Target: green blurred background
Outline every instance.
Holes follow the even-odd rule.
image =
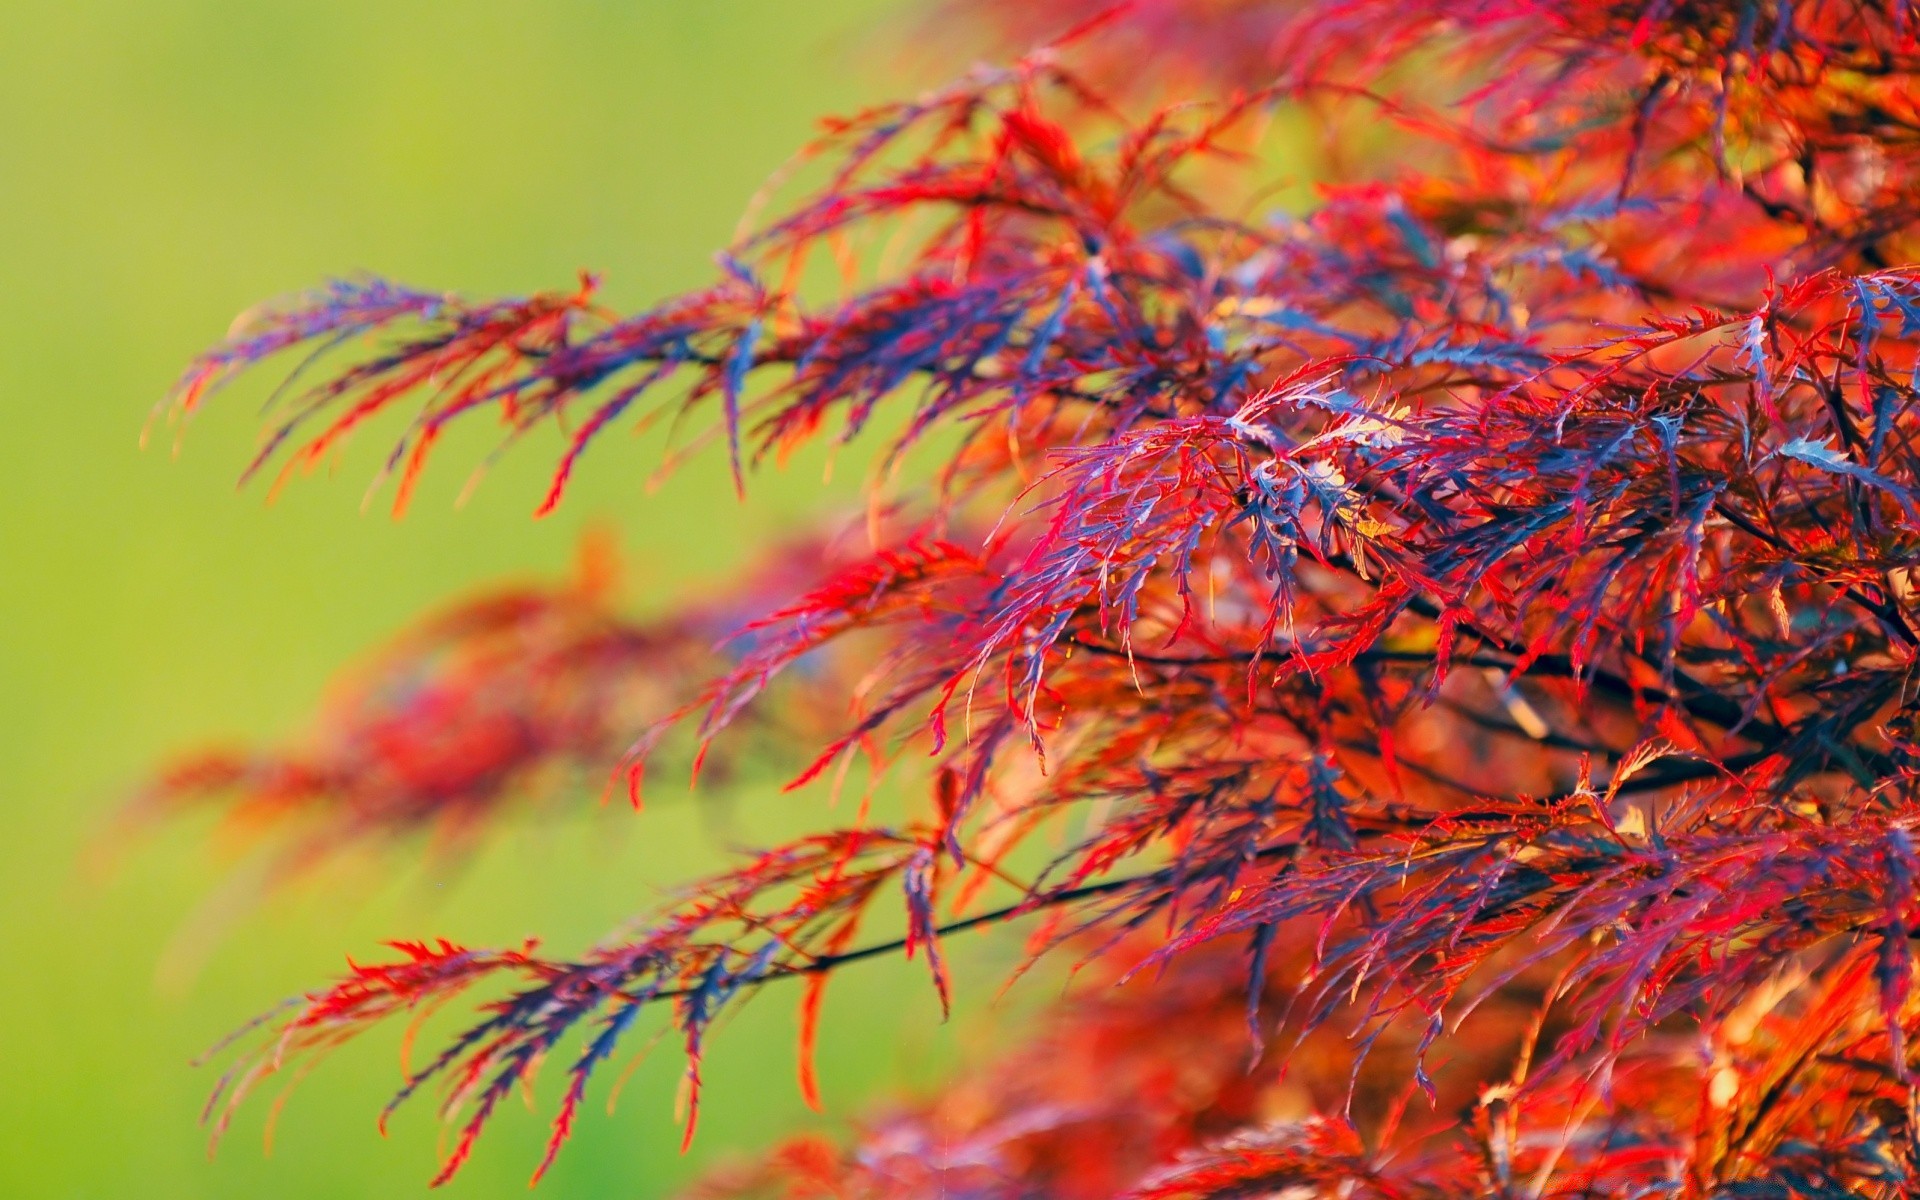
[[[354,269],[481,295],[567,284],[581,266],[604,270],[609,300],[626,306],[702,282],[748,196],[823,115],[919,84],[896,61],[895,7],[878,0],[328,0],[327,4],[228,0],[11,0],[0,46],[0,620],[0,972],[0,1197],[382,1197],[421,1194],[436,1153],[430,1105],[407,1114],[383,1142],[371,1117],[399,1077],[391,1039],[350,1047],[291,1098],[270,1158],[260,1152],[261,1112],[249,1111],[212,1162],[195,1120],[212,1074],[187,1060],[247,1014],[330,975],[386,935],[439,934],[490,944],[540,932],[555,949],[581,947],[733,842],[805,823],[807,801],[741,796],[730,819],[683,801],[536,829],[518,827],[451,883],[368,865],[258,904],[184,988],[155,981],[163,949],[226,870],[200,827],[173,829],[130,849],[111,875],[82,870],[84,852],[130,784],[167,752],[219,737],[272,737],[294,731],[330,671],[433,603],[487,578],[564,570],[582,525],[616,519],[642,605],[725,568],[781,525],[834,502],[809,471],[762,482],[743,508],[711,457],[649,496],[654,448],[615,437],[590,458],[559,517],[530,520],[552,456],[525,447],[458,512],[450,504],[468,463],[442,462],[403,523],[359,508],[379,448],[365,440],[332,477],[296,483],[275,505],[233,484],[253,440],[263,380],[233,389],[195,423],[179,457],[135,445],[148,411],[186,361],[248,304]],[[670,1105],[678,1058],[664,1045],[632,1081],[611,1120],[593,1107],[541,1194],[650,1197],[805,1120],[792,1080],[792,1004],[769,996],[718,1037],[700,1140],[683,1160]],[[851,977],[828,1005],[823,1076],[835,1115],[953,1058],[923,983],[882,967]],[[522,1195],[549,1113],[508,1110],[452,1192],[465,1196]]]

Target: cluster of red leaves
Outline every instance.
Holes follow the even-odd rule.
[[[304,744],[273,753],[223,747],[182,759],[161,775],[140,802],[135,815],[152,815],[220,801],[236,829],[283,836],[288,850],[274,875],[298,874],[340,849],[427,832],[447,851],[459,850],[513,799],[599,781],[607,763],[632,740],[634,724],[670,705],[672,697],[657,671],[702,668],[711,634],[678,615],[653,627],[624,620],[611,602],[609,564],[602,550],[590,547],[578,579],[563,587],[504,587],[432,615],[340,679]]]
[[[933,757],[932,796],[897,828],[855,821],[764,852],[577,958],[414,945],[300,1001],[246,1061],[245,1084],[396,1013],[427,1011],[481,984],[494,998],[400,1096],[439,1080],[463,1131],[440,1177],[456,1170],[497,1105],[566,1040],[578,1042],[552,1140],[557,1149],[594,1073],[649,1010],[680,1030],[696,1099],[701,1045],[719,1012],[774,979],[804,979],[806,1027],[835,968],[892,950],[923,955],[944,998],[942,935],[1044,910],[1036,947],[1129,948],[1147,973],[974,1085],[870,1132],[849,1157],[800,1148],[778,1166],[798,1195],[972,1195],[1821,1196],[1907,1194],[1920,1171],[1920,1094],[1912,1063],[1920,740],[1914,566],[1920,557],[1920,112],[1920,16],[1911,0],[1222,0],[1139,0],[1004,68],[830,125],[807,159],[819,183],[726,257],[716,286],[625,318],[577,293],[479,305],[375,282],[343,283],[255,317],[186,376],[181,404],[279,350],[384,336],[380,350],[295,397],[261,455],[309,462],[383,408],[419,404],[393,462],[412,465],[450,419],[491,409],[513,437],[554,419],[573,430],[549,503],[595,435],[630,411],[714,407],[736,474],[837,424],[845,438],[887,419],[893,449],[944,455],[863,554],[733,635],[731,663],[690,703],[603,763],[633,778],[661,731],[686,719],[718,738],[781,676],[815,671],[851,709],[843,729],[806,748],[795,784],[914,751]],[[1264,203],[1274,114],[1299,114],[1325,133],[1322,201],[1303,216]],[[406,791],[409,813],[483,807],[497,786],[477,754],[462,788]],[[845,289],[819,298],[805,265],[817,250],[845,265]],[[978,6],[1067,24],[1071,4]],[[649,649],[609,669],[614,678],[656,670]]]
[[[1216,946],[1184,957],[1161,974],[1123,981],[1117,989],[1084,992],[1054,1013],[1018,1055],[963,1076],[923,1107],[890,1113],[863,1126],[851,1151],[820,1137],[797,1138],[753,1166],[718,1172],[694,1194],[707,1197],[1040,1196],[1090,1200],[1119,1196],[1289,1195],[1424,1196],[1483,1194],[1448,1169],[1455,1112],[1475,1109],[1489,1064],[1511,1063],[1526,1049],[1532,1008],[1550,979],[1530,977],[1473,1018],[1468,1052],[1435,1073],[1438,1117],[1417,1096],[1407,1074],[1418,1030],[1397,1030],[1353,1078],[1338,1039],[1307,1039],[1289,1052],[1250,1059],[1244,1029],[1249,1016],[1264,1024],[1281,1019],[1296,997],[1273,975],[1249,991],[1243,958]],[[1698,1098],[1698,1081],[1668,1055],[1624,1062],[1615,1083],[1634,1103],[1611,1123],[1619,1154],[1593,1180],[1624,1185],[1604,1194],[1631,1194],[1635,1158],[1671,1156],[1673,1120],[1685,1127]],[[1527,1112],[1539,1124],[1526,1133],[1557,1134],[1563,1112],[1536,1095]],[[1529,1144],[1517,1156],[1522,1169],[1537,1169],[1551,1145]],[[1478,1106],[1496,1120],[1503,1102],[1497,1093]],[[1282,965],[1297,973],[1306,964],[1297,958]]]

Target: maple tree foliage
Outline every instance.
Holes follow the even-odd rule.
[[[690,1137],[704,1043],[716,1017],[747,997],[790,985],[808,1042],[837,968],[892,952],[920,959],[945,1002],[949,936],[1023,920],[1034,955],[1063,954],[1119,987],[1080,989],[1030,1044],[836,1143],[807,1139],[710,1186],[725,1194],[807,1196],[1902,1196],[1920,1188],[1914,951],[1920,778],[1914,565],[1920,558],[1920,8],[1908,0],[963,0],[935,18],[1039,48],[915,98],[830,122],[709,287],[628,316],[577,289],[493,302],[352,279],[256,312],[187,372],[171,403],[181,416],[254,363],[302,350],[255,468],[297,472],[391,409],[409,412],[390,460],[399,505],[450,422],[491,413],[510,441],[552,422],[570,439],[544,510],[608,427],[664,413],[705,419],[736,481],[802,442],[875,434],[909,486],[877,485],[869,544],[857,552],[795,555],[650,626],[624,621],[593,587],[477,600],[399,644],[305,750],[202,759],[158,787],[273,818],[293,860],[424,827],[471,830],[512,799],[598,773],[639,794],[641,766],[678,731],[724,747],[755,717],[795,756],[794,787],[829,791],[853,763],[926,762],[927,794],[891,824],[835,808],[814,834],[750,857],[581,954],[406,941],[246,1030],[212,1111],[367,1028],[473,997],[471,1022],[410,1073],[396,1103],[436,1086],[457,1133],[438,1179],[456,1173],[501,1100],[562,1054],[549,1160],[634,1025],[663,1020],[685,1043]],[[1276,202],[1275,183],[1309,177],[1318,189],[1305,207]],[[656,682],[699,661],[708,680],[666,697]],[[768,720],[791,710],[846,714],[827,730]]]

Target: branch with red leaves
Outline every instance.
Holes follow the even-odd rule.
[[[890,432],[870,547],[767,574],[642,632],[594,600],[526,604],[411,655],[461,704],[409,702],[391,755],[388,710],[367,700],[294,784],[273,758],[223,774],[255,800],[338,805],[345,841],[493,810],[534,769],[559,763],[631,782],[670,731],[690,724],[705,753],[799,681],[844,714],[832,731],[790,730],[794,788],[923,755],[932,787],[905,821],[824,831],[749,858],[576,959],[413,942],[259,1025],[221,1111],[281,1066],[485,984],[496,991],[399,1098],[438,1081],[461,1135],[439,1178],[458,1170],[498,1103],[562,1044],[576,1046],[547,1158],[568,1135],[590,1080],[649,1011],[681,1035],[692,1098],[714,1017],[770,981],[800,978],[808,1041],[830,975],[879,954],[923,955],[945,1002],[944,934],[1041,913],[1034,954],[1070,947],[1131,982],[953,1095],[871,1130],[849,1154],[809,1142],[738,1184],[796,1195],[1229,1196],[1261,1191],[1391,1197],[1907,1195],[1920,1165],[1912,984],[1920,750],[1914,567],[1920,563],[1920,15],[1908,0],[1576,4],[1565,0],[1144,0],[1120,6],[964,4],[1020,34],[1036,14],[1073,34],[941,90],[830,123],[800,164],[817,182],[724,256],[713,287],[625,316],[578,291],[483,303],[361,280],[261,310],[186,373],[173,406],[182,416],[250,365],[297,352],[257,465],[310,466],[389,409],[412,405],[391,458],[400,503],[444,427],[492,411],[511,442],[549,421],[569,431],[544,512],[598,436],[620,421],[705,412],[735,479],[812,437]],[[645,714],[607,699],[683,664],[698,638],[717,643],[710,681]],[[1268,199],[1276,153],[1312,166],[1321,198],[1298,216]],[[498,709],[540,735],[511,746],[488,731]],[[1323,134],[1319,160],[1281,130],[1307,123]],[[816,285],[816,256],[842,266],[839,290]]]

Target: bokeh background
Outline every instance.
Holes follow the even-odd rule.
[[[486,579],[564,571],[583,525],[611,522],[627,550],[634,604],[644,607],[741,559],[755,542],[848,496],[806,467],[759,483],[743,507],[711,458],[649,494],[657,446],[612,439],[589,460],[559,517],[530,520],[552,457],[532,446],[506,462],[463,510],[451,503],[479,441],[451,448],[404,522],[359,507],[378,447],[364,442],[332,477],[299,482],[270,507],[262,490],[235,491],[266,381],[236,387],[193,425],[179,454],[136,445],[144,420],[183,364],[247,305],[353,269],[481,295],[564,285],[581,266],[604,270],[608,300],[630,306],[703,281],[750,193],[808,134],[814,117],[923,84],[898,58],[897,6],[881,0],[272,0],[11,0],[0,44],[0,956],[0,1197],[385,1197],[421,1194],[435,1158],[430,1104],[406,1114],[383,1142],[371,1118],[399,1077],[391,1038],[350,1047],[291,1098],[267,1157],[258,1105],[210,1161],[196,1119],[212,1075],[188,1061],[234,1023],[397,935],[434,934],[493,944],[540,932],[552,947],[581,947],[733,843],[755,842],[818,816],[767,794],[716,807],[681,802],[506,831],[468,871],[449,879],[375,861],[252,905],[194,975],[160,980],[162,954],[230,866],[191,824],[124,847],[110,872],[85,866],[128,787],[168,752],[219,738],[273,738],[294,731],[331,671],[430,605]],[[662,1196],[705,1167],[807,1121],[792,1083],[792,1004],[768,997],[718,1037],[700,1140],[682,1159],[670,1104],[679,1058],[665,1044],[630,1082],[612,1119],[592,1110],[540,1194],[558,1197]],[[879,966],[849,977],[829,999],[822,1074],[835,1115],[940,1071],[956,1052],[920,981]],[[464,1196],[522,1195],[551,1111],[506,1113],[452,1193]]]

